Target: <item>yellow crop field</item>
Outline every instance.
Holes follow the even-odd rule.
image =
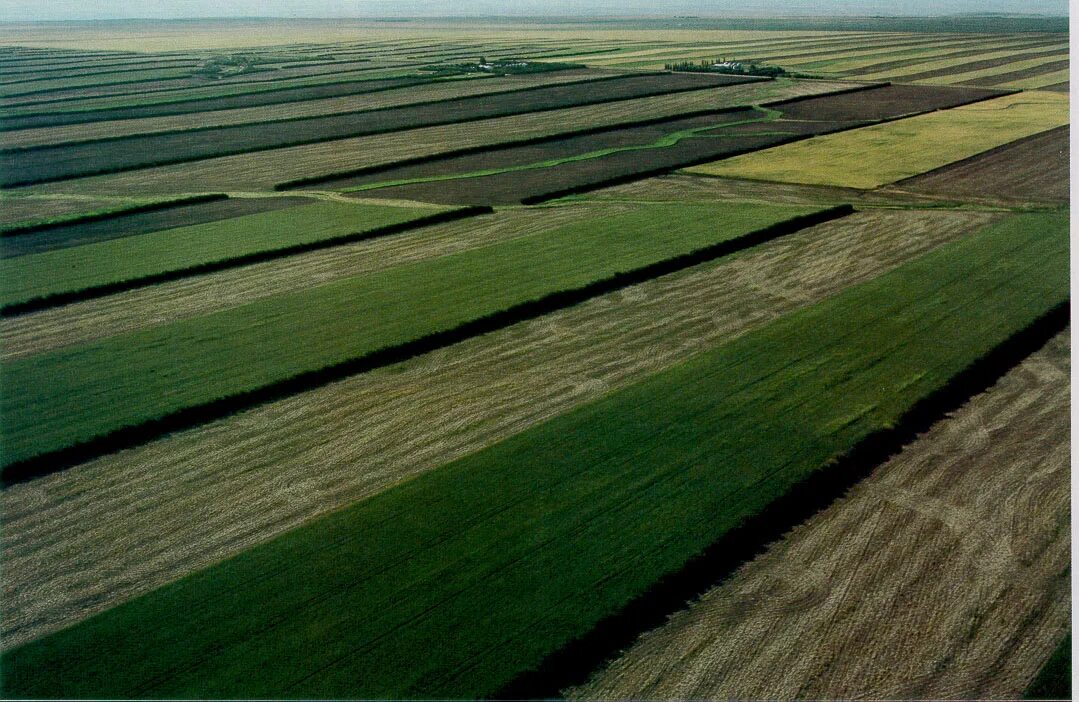
[[[690,173],[795,183],[828,185],[870,189],[933,169],[1026,136],[1069,123],[1068,95],[1045,92],[1024,92],[956,108],[797,142],[687,169]]]

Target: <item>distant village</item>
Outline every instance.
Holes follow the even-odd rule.
[[[788,75],[786,70],[778,66],[763,66],[753,63],[747,63],[720,58],[713,61],[702,60],[698,64],[688,61],[665,64],[665,69],[670,71],[687,72],[708,72],[725,74],[740,75],[767,76],[772,77]]]

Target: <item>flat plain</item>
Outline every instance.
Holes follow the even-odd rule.
[[[0,689],[4,697],[535,698],[1003,698],[1058,688],[1068,622],[1068,131],[1066,24],[1052,18],[950,18],[508,20],[119,22],[107,27],[0,24],[0,346],[3,479],[0,489]]]

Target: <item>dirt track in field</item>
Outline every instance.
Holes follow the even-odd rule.
[[[273,537],[308,520],[483,447],[686,358],[693,353],[881,273],[948,240],[955,239],[994,219],[994,215],[975,212],[876,211],[859,214],[785,237],[732,258],[646,283],[400,364],[349,379],[0,492],[0,558],[4,561],[1,644],[6,647],[47,633]]]
[[[849,83],[825,81],[802,81],[792,84],[754,83],[591,105],[378,135],[337,140],[325,143],[276,149],[269,151],[213,158],[202,161],[87,178],[33,187],[33,192],[124,193],[175,193],[271,189],[280,182],[393,162],[414,157],[491,144],[492,133],[505,140],[528,138],[588,127],[610,125],[637,120],[673,116],[697,110],[712,109],[828,92],[849,87]]]
[[[383,238],[321,250],[203,276],[192,277],[23,316],[0,320],[0,359],[6,360],[235,307],[274,295],[302,290],[344,278],[506,241],[593,216],[607,216],[625,211],[629,206],[614,203],[610,205],[514,210],[432,226]]]
[[[980,201],[1067,203],[1069,195],[1069,126],[1063,126],[1024,138],[915,177],[901,181],[886,190],[893,190],[974,199]]]
[[[569,692],[575,699],[1017,699],[1057,644],[1070,619],[1069,450],[1069,345],[1066,332],[892,459],[843,498],[796,529],[733,576],[638,642],[586,685]]]

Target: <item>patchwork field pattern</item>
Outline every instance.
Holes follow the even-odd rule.
[[[1010,698],[1059,685],[1068,604],[1068,78],[1066,26],[1055,18],[938,18],[505,20],[115,22],[105,30],[0,25],[0,472],[0,690],[4,697],[443,698]]]

